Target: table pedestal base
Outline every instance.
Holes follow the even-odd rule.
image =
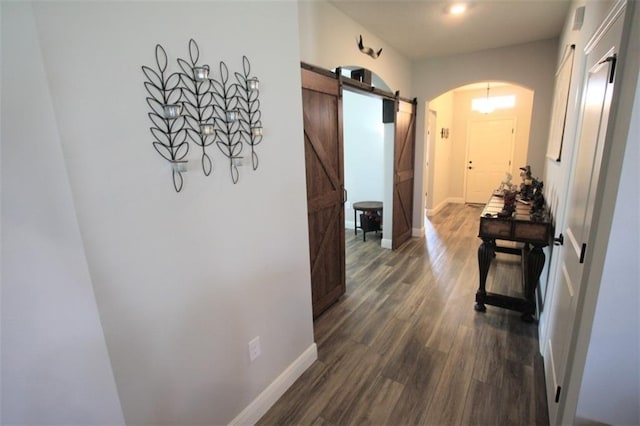
[[[486,304],[520,312],[522,312],[521,319],[526,322],[533,322],[536,307],[535,296],[535,290],[545,262],[545,257],[542,247],[534,245],[532,249],[526,244],[520,249],[496,246],[495,239],[484,239],[478,250],[479,278],[479,288],[476,293],[476,302],[474,309],[479,312],[486,312]],[[522,279],[524,298],[519,298],[493,293],[486,291],[486,281],[489,269],[496,252],[502,252],[521,256],[523,274]]]

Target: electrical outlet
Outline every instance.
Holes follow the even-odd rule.
[[[261,337],[257,336],[248,343],[249,349],[249,357],[251,362],[255,361],[261,354],[260,338]]]

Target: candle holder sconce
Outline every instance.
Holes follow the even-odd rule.
[[[156,45],[156,63],[158,71],[146,66],[141,67],[148,80],[143,83],[148,93],[147,102],[151,109],[148,115],[154,125],[150,129],[154,138],[153,145],[156,151],[171,164],[175,191],[180,192],[184,183],[182,175],[185,171],[190,142],[201,148],[201,166],[206,177],[214,170],[214,162],[206,149],[214,143],[228,160],[232,182],[237,183],[239,179],[238,167],[242,166],[242,151],[245,144],[251,151],[252,169],[256,170],[258,166],[256,147],[262,140],[263,132],[259,98],[259,79],[252,75],[248,57],[242,56],[242,73],[234,72],[237,83],[230,81],[228,67],[222,60],[219,65],[219,78],[210,77],[210,66],[200,63],[200,50],[195,40],[191,39],[188,45],[189,60],[178,58],[177,63],[180,71],[167,74],[168,62],[166,52],[160,44]]]
[[[157,152],[172,165],[173,184],[176,192],[180,192],[184,183],[182,174],[185,169],[184,164],[190,147],[186,141],[187,135],[185,128],[185,119],[182,114],[183,108],[181,101],[182,96],[181,79],[178,73],[167,74],[168,61],[165,50],[158,43],[155,50],[155,55],[157,71],[147,66],[142,66],[142,70],[148,80],[143,83],[150,96],[145,99],[152,111],[147,114],[153,124],[150,130],[154,139],[152,145]]]
[[[243,73],[235,73],[236,80],[238,81],[238,102],[240,114],[241,139],[250,147],[253,171],[258,168],[258,157],[255,151],[255,147],[262,141],[263,127],[262,129],[259,95],[259,78],[250,76],[250,64],[248,59],[245,55],[243,58]]]
[[[239,177],[238,162],[233,160],[239,158],[243,147],[242,141],[238,107],[238,86],[229,81],[229,72],[225,62],[220,62],[219,68],[220,72],[220,80],[212,79],[211,82],[214,105],[213,104],[214,117],[213,117],[216,133],[215,141],[221,152],[228,158],[231,177],[234,184],[238,181]]]
[[[182,100],[185,110],[186,135],[190,141],[201,148],[201,164],[205,176],[209,176],[213,169],[213,163],[206,151],[207,147],[214,143],[215,131],[212,120],[213,116],[211,85],[208,65],[198,65],[199,56],[199,47],[193,38],[189,42],[189,61],[180,58],[176,59],[182,71],[180,75],[182,87]]]

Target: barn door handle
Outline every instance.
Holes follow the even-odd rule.
[[[343,200],[342,202],[343,204],[347,202],[348,198],[348,193],[346,189],[346,188],[343,187]]]

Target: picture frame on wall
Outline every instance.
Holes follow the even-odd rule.
[[[555,81],[553,105],[547,151],[547,158],[551,159],[557,162],[561,161],[563,141],[565,132],[565,128],[571,81],[575,52],[575,44],[567,46],[564,53],[563,58],[556,74]]]

